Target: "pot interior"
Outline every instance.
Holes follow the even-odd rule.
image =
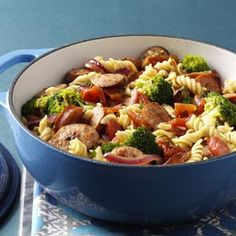
[[[44,88],[57,84],[62,82],[67,71],[73,68],[77,68],[82,67],[87,60],[97,56],[102,56],[105,58],[114,58],[116,59],[124,57],[134,58],[138,58],[147,48],[158,45],[164,47],[172,54],[177,55],[180,59],[187,54],[195,54],[205,57],[210,67],[217,70],[223,80],[236,78],[236,55],[229,51],[212,45],[185,39],[169,37],[155,36],[121,36],[117,37],[113,37],[103,38],[85,41],[63,47],[49,53],[36,60],[27,67],[16,79],[10,91],[10,99],[11,109],[20,117],[21,106],[34,95]]]

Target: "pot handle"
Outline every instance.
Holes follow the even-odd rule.
[[[6,70],[12,66],[19,63],[26,62],[30,62],[38,57],[43,54],[53,49],[24,49],[22,50],[18,50],[11,52],[8,53],[0,57],[0,73],[4,72]],[[6,102],[7,92],[0,92],[0,106],[6,107]]]

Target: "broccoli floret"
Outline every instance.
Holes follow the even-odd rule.
[[[198,72],[205,71],[209,70],[209,67],[206,60],[200,56],[192,55],[186,55],[183,59],[182,63],[183,69],[184,69],[188,72]]]
[[[36,104],[37,98],[38,97],[34,97],[32,98],[25,103],[22,107],[21,112],[22,116],[25,116],[33,114],[37,108],[37,102]]]
[[[123,145],[119,143],[109,142],[110,143],[106,143],[101,146],[103,154],[110,152],[114,149],[118,147],[120,147]]]
[[[162,155],[162,151],[158,145],[155,140],[155,137],[150,130],[144,127],[138,127],[133,133],[125,142],[124,145],[131,146],[136,148],[142,151],[143,153],[148,154],[155,154]]]
[[[183,98],[181,102],[182,103],[189,104],[193,104],[194,102],[194,101],[193,97],[189,96],[184,98]]]
[[[61,112],[69,105],[74,105],[81,106],[82,104],[82,100],[80,95],[77,91],[70,89],[62,89],[52,94],[54,95],[49,96],[46,102],[46,105],[44,110],[45,114],[50,115],[57,114]]]
[[[148,96],[150,100],[154,102],[158,102],[160,104],[166,103],[167,104],[171,104],[173,100],[173,91],[171,86],[163,77],[158,75],[145,81],[142,81],[142,79],[137,79],[136,84],[137,87],[141,88],[142,92],[143,92]]]
[[[231,126],[236,124],[236,105],[232,103],[226,98],[219,94],[215,92],[210,92],[206,98],[205,112],[206,111],[210,111],[215,109],[217,111],[219,119],[227,122]]]

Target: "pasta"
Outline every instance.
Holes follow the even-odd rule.
[[[206,89],[203,87],[202,87],[200,83],[195,81],[195,80],[190,78],[190,77],[183,75],[181,75],[176,77],[176,81],[175,81],[177,86],[180,87],[186,87],[192,92],[197,95],[201,96]]]
[[[86,157],[88,156],[87,151],[87,147],[78,139],[76,138],[72,140],[69,143],[69,153],[79,156]]]
[[[40,121],[39,125],[36,130],[37,130],[38,134],[39,132],[39,137],[43,140],[48,141],[53,135],[53,131],[51,127],[50,128],[50,123],[49,123],[47,115],[45,115],[43,119]]]
[[[188,163],[193,162],[201,161],[203,158],[203,145],[201,144],[203,140],[201,139],[200,139],[192,146],[191,151],[191,155],[189,159],[187,161]]]
[[[105,162],[113,162],[121,164],[154,165],[162,165],[185,163],[193,163],[203,161],[223,155],[236,151],[236,105],[230,100],[236,91],[236,81],[226,80],[224,84],[214,68],[210,68],[200,56],[185,56],[181,59],[170,53],[162,47],[157,46],[153,49],[149,49],[138,59],[127,59],[128,57],[121,59],[105,58],[97,56],[85,62],[82,67],[65,72],[66,78],[60,84],[43,89],[24,104],[21,111],[23,123],[36,135],[41,139],[60,149],[78,157],[83,157]]]

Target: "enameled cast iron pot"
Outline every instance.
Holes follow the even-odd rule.
[[[236,198],[236,155],[232,154],[220,158],[192,164],[183,164],[168,166],[133,166],[104,163],[74,156],[58,149],[41,140],[30,132],[21,121],[20,108],[26,101],[43,88],[48,87],[61,82],[66,72],[72,68],[81,66],[89,59],[99,55],[109,58],[120,58],[125,56],[137,59],[148,47],[160,45],[164,47],[181,58],[188,53],[200,55],[206,58],[210,66],[218,71],[223,79],[236,79],[236,54],[216,46],[190,40],[169,37],[155,36],[118,36],[84,41],[50,51],[36,59],[19,74],[12,84],[8,92],[0,94],[1,103],[5,110],[14,135],[15,141],[18,151],[25,166],[38,183],[51,195],[65,204],[87,215],[101,219],[123,223],[142,224],[184,222],[195,219],[213,210],[217,210],[224,207]],[[1,71],[16,63],[24,61],[30,61],[48,50],[21,50],[6,55],[0,58]]]

